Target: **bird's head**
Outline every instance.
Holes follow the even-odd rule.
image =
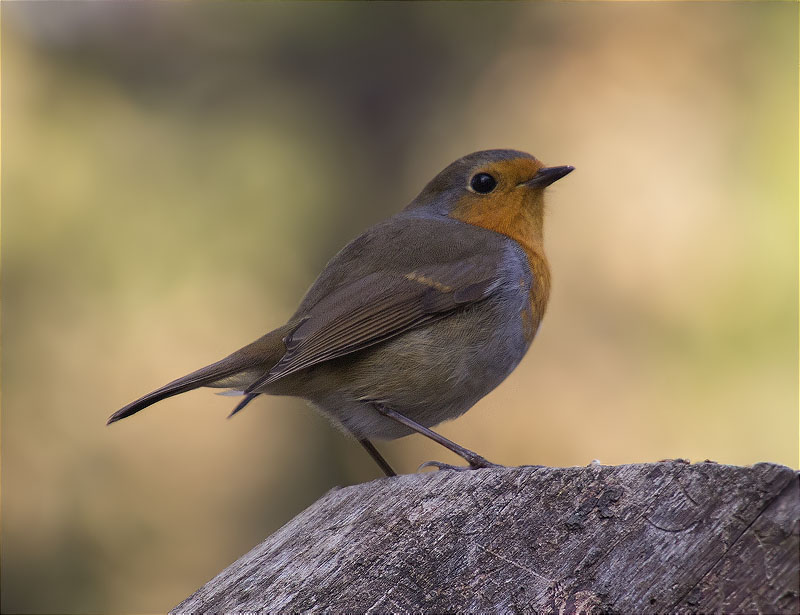
[[[486,150],[470,154],[454,161],[429,182],[420,194],[406,209],[411,210],[420,208],[505,234],[519,240],[531,235],[537,235],[540,242],[543,214],[543,195],[545,188],[575,169],[570,166],[548,167],[530,154],[514,150]]]

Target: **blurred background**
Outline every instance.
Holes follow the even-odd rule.
[[[363,4],[3,3],[2,20],[2,411],[2,611],[18,613],[164,612],[334,486],[376,479],[381,473],[368,456],[301,401],[261,397],[233,420],[224,419],[237,400],[202,390],[169,400],[107,429],[107,415],[137,396],[226,354],[284,322],[329,257],[369,225],[399,210],[446,164],[474,150],[504,146],[532,152],[548,164],[572,164],[578,170],[550,190],[546,240],[555,283],[548,314],[529,355],[506,382],[458,421],[440,426],[441,433],[501,464],[573,465],[647,462],[676,457],[743,465],[768,460],[798,468],[798,146],[797,5],[789,3]],[[400,472],[412,472],[425,460],[459,461],[438,446],[417,436],[377,445]]]

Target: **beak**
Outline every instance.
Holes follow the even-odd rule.
[[[543,188],[548,186],[567,175],[574,170],[574,166],[566,166],[547,167],[539,169],[539,170],[534,177],[522,184],[524,185],[531,186],[535,186]]]

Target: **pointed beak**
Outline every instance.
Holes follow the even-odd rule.
[[[574,170],[573,166],[564,165],[566,166],[546,167],[540,169],[533,178],[522,183],[525,185],[530,186],[535,186],[543,188],[548,186],[567,175]]]

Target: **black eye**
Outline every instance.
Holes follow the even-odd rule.
[[[491,192],[496,186],[497,182],[493,176],[487,173],[479,173],[471,178],[470,184],[471,188],[477,193],[484,194]]]

